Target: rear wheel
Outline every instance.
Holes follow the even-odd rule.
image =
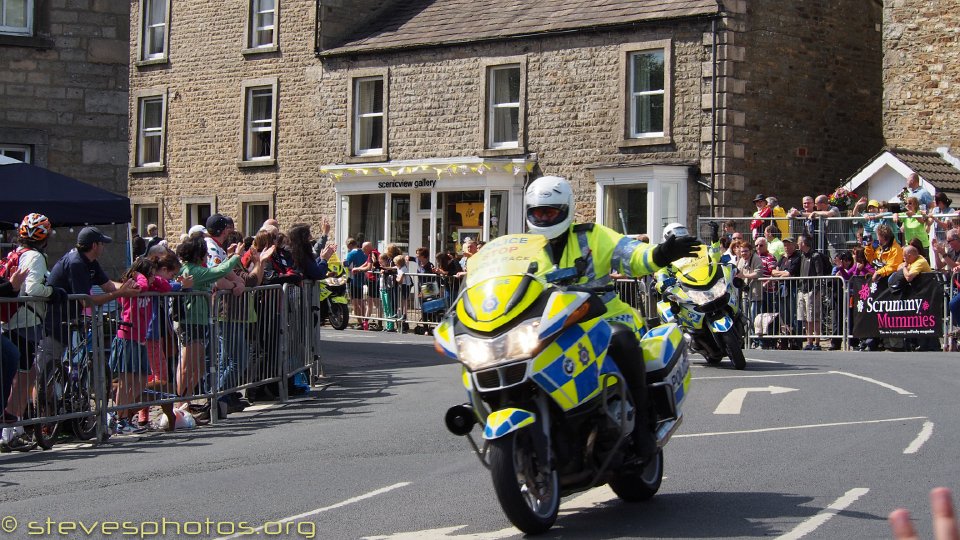
[[[742,343],[736,332],[731,330],[722,334],[723,342],[727,350],[728,355],[736,370],[744,370],[746,366],[746,360],[743,353],[742,347]]]
[[[609,483],[610,487],[618,497],[627,502],[638,502],[650,499],[658,492],[663,478],[663,451],[659,450],[653,459],[645,464],[622,468],[615,472]]]
[[[332,327],[337,330],[343,330],[347,327],[349,318],[349,313],[347,305],[343,304],[333,303],[329,303],[329,312],[328,319]]]
[[[491,441],[490,460],[493,484],[502,508],[509,519],[517,528],[528,534],[537,534],[550,530],[558,515],[560,496],[558,475],[556,470],[548,468],[546,456],[538,456],[529,429],[537,429],[533,426]]]
[[[59,422],[53,421],[33,424],[26,427],[27,433],[31,434],[37,446],[44,450],[48,450],[52,448],[59,431]],[[33,418],[37,418],[56,415],[57,411],[53,407],[53,403],[38,408],[37,404],[45,403],[43,392],[38,385],[37,391],[38,395],[37,403],[28,407],[30,414]]]
[[[91,440],[96,434],[97,420],[97,415],[91,413],[91,415],[78,418],[71,420],[71,430],[78,439],[83,440]],[[75,399],[73,412],[89,412],[92,410],[91,403],[91,398],[84,391],[80,391],[79,395]]]

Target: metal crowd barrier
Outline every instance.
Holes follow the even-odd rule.
[[[51,362],[29,361],[32,370],[16,373],[9,407],[26,409],[30,394],[27,373],[33,372],[50,390],[44,407],[32,407],[33,415],[3,427],[43,425],[45,429],[72,429],[80,439],[106,440],[116,415],[134,417],[141,409],[205,399],[212,404],[225,394],[277,382],[282,402],[289,397],[288,379],[302,373],[322,374],[317,298],[311,281],[299,286],[286,284],[255,287],[236,297],[227,291],[215,294],[195,292],[167,293],[145,292],[130,300],[133,309],[124,314],[125,302],[113,301],[107,304],[71,310],[74,317],[46,336],[38,329],[25,336],[19,328],[21,313],[29,309],[43,314],[48,299],[24,297],[10,299],[0,298],[0,303],[21,305],[12,319],[3,325],[4,336],[32,352],[26,341],[34,342],[41,353],[35,358],[48,358]],[[76,305],[90,298],[85,295],[70,295],[68,301]],[[218,420],[218,406],[209,407],[211,423]],[[10,362],[4,355],[11,348],[0,350],[0,362]]]
[[[750,279],[742,292],[742,310],[747,318],[747,333],[748,347],[757,344],[770,348],[772,340],[783,339],[793,348],[800,348],[804,340],[813,339],[817,345],[824,339],[839,340],[841,349],[848,349],[849,323],[849,305],[850,291],[841,276],[819,276],[817,277],[759,278],[760,294],[751,295]]]
[[[904,238],[893,222],[891,213],[872,214],[870,220],[862,215],[850,217],[846,216],[808,220],[804,218],[763,218],[763,227],[774,225],[778,226],[777,238],[785,237],[781,230],[785,224],[788,230],[787,234],[795,238],[803,234],[808,234],[814,239],[814,248],[831,258],[841,252],[864,246],[861,233],[865,224],[869,222],[876,226],[882,223],[894,224],[893,232],[902,246]],[[721,225],[722,236],[722,222],[733,221],[736,225],[736,230],[742,234],[744,239],[752,239],[750,224],[757,218],[749,217],[732,218],[718,217],[698,217],[697,230],[701,239],[707,239],[710,235],[709,222],[714,221]],[[930,227],[928,234],[931,240],[935,238],[939,241],[945,241],[945,229],[938,225]],[[947,219],[955,220],[960,214],[952,213],[935,216],[940,220]],[[923,254],[929,259],[929,254]]]
[[[459,292],[462,280],[460,278],[421,273],[406,273],[402,282],[396,282],[397,274],[395,270],[379,271],[371,272],[376,278],[375,286],[371,280],[365,280],[363,291],[363,314],[356,313],[351,298],[351,316],[358,324],[364,321],[376,321],[384,331],[410,332],[426,334],[439,323],[442,316],[452,304]]]

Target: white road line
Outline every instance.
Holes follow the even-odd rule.
[[[829,373],[842,375],[872,383],[894,391],[902,395],[915,396],[915,394],[913,393],[893,385],[867,377],[853,374],[848,372],[838,371],[830,371]]]
[[[340,502],[329,506],[320,508],[300,514],[276,520],[270,522],[271,525],[301,520],[301,519],[339,508],[374,497],[411,484],[411,482],[400,482]],[[251,530],[247,530],[233,535],[218,538],[214,540],[226,540],[257,533],[263,530],[264,526]]]
[[[848,507],[864,495],[869,492],[869,488],[853,488],[825,509],[814,516],[802,522],[791,531],[786,534],[779,536],[777,540],[797,540],[814,531],[840,512]]]
[[[917,436],[903,452],[903,454],[913,454],[917,453],[922,445],[932,436],[934,425],[934,423],[929,421],[925,421],[920,432]]]
[[[748,394],[752,392],[765,392],[772,395],[798,391],[797,389],[791,388],[772,386],[767,387],[751,388],[741,388],[735,389],[728,393],[715,409],[713,414],[720,415],[729,415],[741,413],[743,403]]]
[[[801,376],[805,376],[828,375],[832,373],[828,372],[813,372],[811,373],[797,373],[775,374],[743,375],[722,376],[708,377],[694,377],[695,380],[709,380],[736,379],[759,378],[795,377]]]
[[[747,358],[745,359],[749,362],[756,363],[778,364],[783,364],[783,362],[776,361],[772,360],[762,359],[751,358]]]
[[[688,438],[712,436],[745,434],[795,430],[854,425],[899,422],[913,420],[926,420],[928,417],[907,417],[875,420],[840,422],[778,427],[736,431],[698,433],[692,434],[681,434],[673,435],[673,439],[680,438]]]

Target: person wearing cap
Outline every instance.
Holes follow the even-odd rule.
[[[241,383],[240,375],[246,371],[248,353],[246,342],[246,322],[233,317],[228,321],[221,321],[222,326],[219,338],[220,377],[219,386],[228,382]],[[230,217],[217,213],[207,218],[205,225],[207,254],[206,263],[207,268],[215,268],[228,259],[227,249],[228,239],[235,230],[234,222]],[[216,281],[216,291],[230,291],[234,297],[242,296],[246,287],[245,279],[236,271],[231,271]],[[241,411],[250,404],[242,399],[239,393],[234,392],[221,397],[229,412]],[[232,314],[245,313],[245,308],[227,310]]]
[[[78,235],[76,247],[59,259],[50,272],[46,282],[55,290],[64,290],[67,294],[88,295],[82,304],[88,306],[98,306],[122,297],[133,297],[138,295],[140,290],[135,281],[131,279],[118,283],[110,280],[98,262],[107,247],[113,240],[95,227],[84,227]],[[48,316],[43,320],[45,335],[38,346],[37,357],[38,368],[44,369],[61,357],[68,341],[68,330],[66,324],[82,315],[82,306],[80,301],[59,302],[55,299],[50,305]],[[94,284],[103,291],[99,294],[90,294]]]
[[[769,205],[766,198],[763,194],[757,194],[754,198],[754,203],[757,209],[753,215],[755,219],[751,222],[750,227],[753,239],[763,236],[763,229],[768,223],[764,221],[764,219],[773,217],[773,210]]]
[[[778,265],[777,269],[771,272],[772,277],[799,277],[801,273],[802,256],[797,248],[797,244],[793,237],[787,237],[782,240],[785,252]],[[799,333],[799,328],[796,319],[797,295],[797,288],[794,282],[786,281],[781,283],[781,301],[779,306],[780,324],[791,327],[795,333]],[[792,348],[799,348],[800,344],[788,339],[787,344]]]

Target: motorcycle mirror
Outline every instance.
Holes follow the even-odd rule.
[[[538,271],[539,267],[537,262],[533,260],[528,267],[527,272],[527,273],[535,275]]]

